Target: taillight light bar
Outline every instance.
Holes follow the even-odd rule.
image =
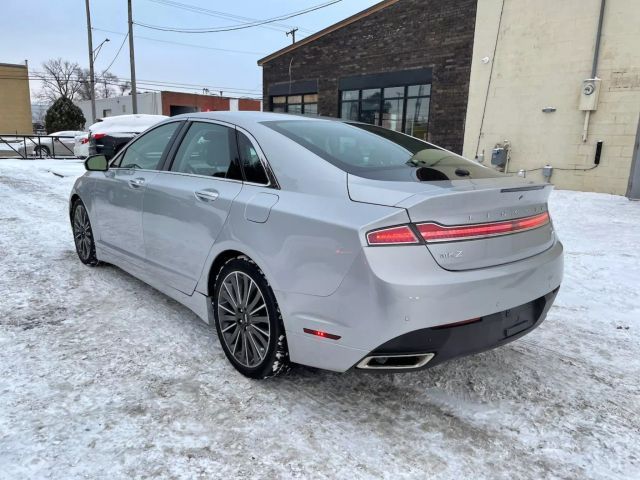
[[[537,215],[505,221],[468,225],[446,226],[431,222],[414,225],[422,238],[418,238],[411,226],[403,225],[375,230],[366,233],[367,241],[370,246],[407,245],[421,244],[423,240],[428,243],[447,242],[461,240],[469,240],[499,236],[522,232],[538,228],[550,223],[550,215],[545,212]]]
[[[369,244],[373,246],[396,245],[412,245],[421,243],[412,229],[407,225],[401,225],[403,226],[398,226],[371,231],[367,233],[367,240]]]
[[[417,227],[422,237],[427,243],[444,242],[459,240],[466,240],[499,236],[526,231],[544,226],[550,222],[549,213],[545,212],[533,216],[520,218],[512,220],[472,225],[445,226],[434,223],[428,223],[418,224]]]
[[[92,135],[92,137],[96,140],[104,138],[107,135],[104,133],[97,133]]]

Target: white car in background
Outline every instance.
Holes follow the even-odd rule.
[[[37,137],[36,136],[28,137],[25,142],[21,142],[21,146],[19,149],[20,155],[43,157],[58,156],[69,157],[74,155],[74,145],[76,136],[83,133],[82,131],[58,131],[45,136]]]
[[[76,135],[74,141],[74,147],[73,151],[75,156],[81,159],[85,159],[89,154],[89,132],[83,132],[79,135]]]

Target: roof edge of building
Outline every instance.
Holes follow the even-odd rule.
[[[23,64],[16,64],[4,63],[0,63],[0,67],[9,67],[26,69],[28,68],[27,65]]]
[[[309,43],[326,35],[353,23],[394,4],[399,2],[401,0],[384,0],[362,11],[313,34],[293,44],[283,48],[257,61],[258,66],[262,66],[266,63],[274,59],[299,47]]]

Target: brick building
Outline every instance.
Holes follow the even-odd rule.
[[[340,117],[372,123],[423,138],[457,152],[462,152],[474,37],[476,0],[458,0],[446,2],[439,0],[386,0],[260,60],[258,64],[263,67],[264,108],[271,111]]]
[[[490,166],[493,152],[502,151],[502,163],[498,168],[542,181],[549,181],[547,164],[554,167],[550,181],[560,188],[612,193],[640,199],[640,36],[640,3],[626,0],[448,0],[386,0],[258,61],[263,68],[264,108],[272,111],[341,117],[375,124],[420,137]]]

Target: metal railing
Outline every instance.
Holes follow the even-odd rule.
[[[0,134],[0,158],[20,158],[25,159],[62,158],[75,157],[74,150],[75,136],[26,135],[8,134]]]

